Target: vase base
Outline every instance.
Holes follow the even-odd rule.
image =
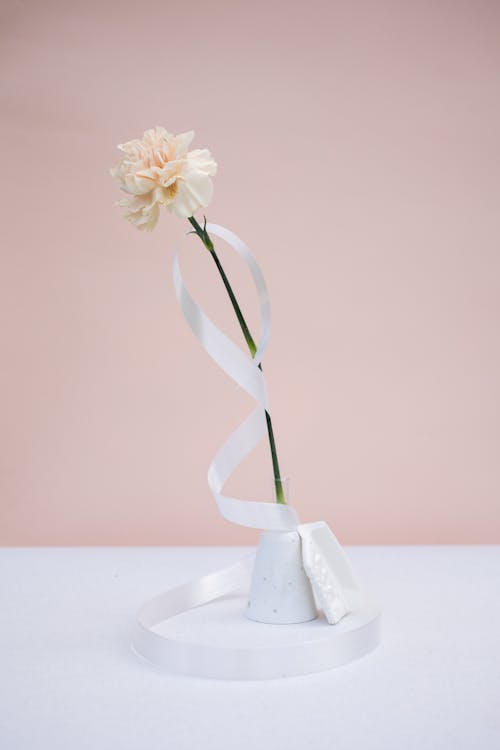
[[[262,615],[256,616],[254,617],[249,609],[250,602],[247,602],[247,607],[244,612],[244,616],[248,619],[254,622],[260,623],[264,625],[278,624],[279,625],[302,624],[313,621],[313,620],[317,619],[318,615],[317,612],[313,615],[306,618],[300,620],[296,619],[291,623],[288,619],[281,621],[275,617],[264,619]]]
[[[280,532],[272,531],[262,531],[258,543],[247,605],[244,611],[248,619],[265,624],[298,624],[308,622],[317,618],[318,613],[310,581],[303,566],[301,538],[297,531]]]

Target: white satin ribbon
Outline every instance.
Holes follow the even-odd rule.
[[[240,525],[267,530],[286,531],[295,529],[298,523],[298,516],[291,506],[273,502],[245,501],[223,495],[222,490],[225,483],[241,462],[255,447],[266,433],[265,411],[267,407],[266,383],[262,372],[258,367],[268,342],[270,331],[270,307],[268,291],[263,275],[255,259],[246,245],[234,234],[225,228],[214,224],[207,224],[207,232],[224,240],[241,256],[250,271],[257,291],[260,310],[261,326],[260,338],[256,354],[253,358],[237,346],[219,329],[212,322],[192,298],[183,281],[180,271],[178,257],[174,259],[173,270],[174,284],[179,304],[187,322],[205,350],[220,367],[245,391],[256,401],[255,410],[231,435],[215,456],[208,470],[208,482],[220,512],[227,520]]]
[[[252,276],[258,295],[261,323],[260,338],[256,354],[253,358],[233,343],[208,317],[190,295],[181,275],[178,257],[173,262],[174,287],[181,310],[189,326],[207,353],[256,403],[254,411],[230,436],[217,453],[209,467],[208,482],[220,512],[227,520],[240,525],[264,530],[285,531],[298,530],[304,540],[309,524],[300,525],[297,513],[291,506],[274,502],[242,500],[222,494],[225,483],[241,462],[257,445],[266,432],[267,391],[263,373],[258,367],[268,342],[270,330],[270,307],[268,291],[262,272],[247,246],[234,234],[224,227],[207,223],[207,232],[225,241],[244,261]],[[226,649],[219,647],[180,642],[155,632],[155,628],[165,620],[192,608],[205,604],[247,585],[254,556],[252,555],[230,566],[165,592],[143,605],[138,614],[133,646],[138,653],[153,663],[167,668],[172,672],[235,679],[259,679],[287,674],[303,674],[343,662],[350,647],[336,653],[328,639],[280,648]],[[339,545],[335,555],[335,565],[342,572],[335,580],[350,580],[348,566]],[[325,590],[325,569],[311,573],[311,561],[319,557],[310,554],[304,561],[308,575],[316,578]],[[371,632],[360,640],[361,651],[366,650],[374,636]],[[332,595],[339,597],[338,585]],[[351,595],[357,596],[354,582]],[[324,650],[321,663],[321,642]]]

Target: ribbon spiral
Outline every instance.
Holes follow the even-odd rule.
[[[256,407],[250,415],[230,436],[211,462],[208,472],[208,483],[220,512],[227,520],[240,525],[266,530],[287,531],[295,529],[298,523],[298,516],[292,507],[274,502],[250,501],[229,497],[222,494],[223,486],[237,467],[259,442],[266,432],[265,412],[267,408],[267,392],[264,376],[259,366],[269,339],[270,329],[270,305],[267,287],[261,270],[250,250],[237,236],[225,228],[214,224],[207,224],[207,231],[224,240],[241,256],[250,271],[258,294],[261,322],[260,339],[256,354],[252,358],[231,341],[208,317],[192,298],[184,283],[180,270],[178,258],[174,258],[173,273],[175,290],[181,310],[189,326],[209,356],[247,393],[256,401]]]
[[[259,346],[253,358],[232,342],[209,318],[191,296],[182,278],[178,258],[173,259],[173,277],[176,294],[183,315],[198,340],[208,354],[256,403],[254,411],[232,433],[213,458],[208,471],[208,482],[220,512],[227,520],[243,526],[272,531],[297,531],[302,539],[312,543],[303,545],[304,565],[309,555],[312,570],[308,574],[317,591],[327,590],[322,603],[329,622],[338,622],[345,613],[354,610],[354,614],[335,628],[305,630],[297,642],[286,642],[268,647],[256,646],[236,647],[188,642],[160,634],[158,627],[167,619],[235,591],[247,583],[254,558],[253,554],[227,567],[171,589],[145,603],[138,612],[132,646],[137,653],[155,665],[166,668],[171,673],[230,679],[262,679],[303,674],[336,666],[364,654],[378,643],[378,613],[359,593],[340,545],[325,523],[300,525],[297,513],[291,506],[274,502],[250,501],[227,496],[222,493],[225,483],[245,457],[255,448],[266,432],[267,393],[265,380],[259,365],[269,340],[270,326],[270,307],[268,291],[262,272],[248,247],[232,231],[215,224],[207,224],[208,231],[226,242],[242,258],[250,272],[258,294],[261,323]],[[328,587],[324,585],[327,568],[320,560],[322,550],[331,567]],[[326,541],[312,544],[314,531],[326,535]],[[352,607],[346,607],[343,590],[351,592]]]

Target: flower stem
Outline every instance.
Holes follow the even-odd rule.
[[[213,242],[206,229],[206,219],[202,228],[198,221],[192,216],[187,219],[193,227],[193,233],[199,237],[211,255],[216,265],[225,287],[252,357],[254,357],[257,350],[257,347],[244,318],[231,286],[218,257],[215,250]],[[280,473],[276,447],[271,417],[267,409],[265,414],[273,468],[276,499],[276,503],[286,504],[286,501]],[[262,371],[261,362],[258,366]]]

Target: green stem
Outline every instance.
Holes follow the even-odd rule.
[[[286,500],[281,477],[280,472],[274,435],[271,417],[267,409],[265,413],[267,426],[273,468],[275,489],[277,503],[286,504]],[[261,363],[258,367],[262,370]]]
[[[206,229],[206,219],[203,228],[193,216],[188,219],[193,227],[194,231],[209,251],[216,265],[225,287],[252,357],[254,357],[257,350],[256,345],[245,320],[228,279],[217,255],[212,241]],[[273,468],[276,499],[276,503],[286,504],[286,501],[280,473],[276,447],[271,417],[266,409],[266,421],[270,447]],[[258,366],[262,371],[261,362]]]

